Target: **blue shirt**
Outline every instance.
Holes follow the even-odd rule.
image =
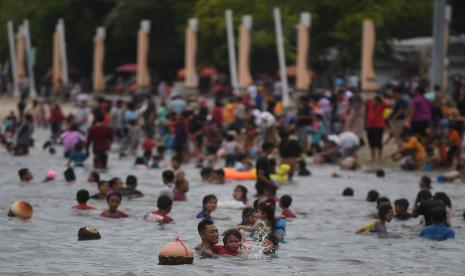
[[[211,219],[211,216],[205,212],[204,211],[200,211],[197,215],[196,218],[199,219]]]
[[[449,228],[442,224],[433,224],[424,228],[420,234],[420,236],[426,238],[438,241],[455,238],[455,232]]]
[[[285,231],[286,225],[286,221],[283,219],[279,219],[275,221],[275,228],[273,234],[276,235],[283,235],[283,238],[279,240],[279,242],[283,242],[284,240],[284,236],[286,233],[286,229]]]

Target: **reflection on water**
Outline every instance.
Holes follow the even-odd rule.
[[[185,242],[193,248],[199,241],[195,214],[200,210],[202,197],[208,193],[215,193],[221,201],[230,201],[236,181],[223,186],[202,184],[197,170],[190,166],[186,168],[187,177],[192,181],[187,202],[176,202],[170,215],[175,219],[175,223],[161,226],[143,221],[142,217],[148,211],[155,210],[158,191],[162,187],[161,170],[133,170],[131,160],[110,161],[110,170],[101,177],[107,180],[115,176],[124,177],[130,173],[139,177],[139,187],[146,195],[143,199],[123,200],[120,209],[129,214],[130,218],[117,220],[100,218],[99,214],[106,206],[105,201],[89,201],[98,209],[89,213],[79,213],[70,208],[75,202],[75,193],[83,187],[93,193],[97,188],[85,182],[90,170],[85,168],[76,168],[76,174],[79,181],[75,184],[66,184],[63,179],[48,183],[40,183],[48,168],[61,172],[67,162],[58,155],[52,156],[38,148],[34,148],[28,157],[12,157],[1,149],[0,153],[2,178],[0,191],[0,275],[16,273],[32,274],[151,275],[204,275],[211,272],[220,275],[312,274],[316,275],[335,274],[389,274],[407,272],[411,274],[448,274],[463,275],[465,260],[460,252],[465,251],[463,220],[461,216],[464,207],[465,185],[457,183],[449,184],[435,184],[434,190],[448,193],[456,210],[453,221],[457,239],[444,242],[434,242],[418,238],[419,228],[416,220],[391,222],[388,226],[389,237],[381,239],[374,235],[354,235],[355,230],[370,221],[367,216],[375,206],[364,201],[368,189],[375,189],[392,200],[405,196],[412,204],[418,188],[418,180],[421,174],[410,174],[387,170],[387,178],[377,179],[374,175],[361,172],[350,173],[350,178],[333,179],[329,176],[335,167],[312,168],[313,176],[308,178],[296,178],[296,184],[283,187],[278,194],[290,194],[294,198],[292,209],[307,212],[307,216],[288,222],[286,243],[280,243],[279,258],[258,258],[222,257],[211,259],[201,259],[197,255],[193,266],[158,266],[158,253],[163,245],[180,235]],[[6,216],[10,203],[19,198],[29,201],[33,205],[34,213],[31,221],[22,221]],[[99,229],[102,240],[77,242],[77,230],[84,225],[92,225]],[[220,232],[240,222],[241,210],[224,208],[216,212],[231,216],[230,221],[217,221]],[[18,167],[29,167],[35,176],[33,183],[25,185],[19,183],[17,173]],[[356,193],[353,198],[341,197],[342,190],[350,185]],[[254,182],[243,182],[252,192],[254,188]],[[37,137],[39,141],[49,134],[42,131]]]

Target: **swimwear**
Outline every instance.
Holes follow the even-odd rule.
[[[110,215],[108,211],[109,210],[107,210],[103,211],[100,215],[101,217],[114,218],[127,218],[128,216],[127,214],[121,211],[117,210],[116,214],[115,214],[111,216]]]
[[[199,219],[211,219],[211,218],[210,214],[207,213],[203,211],[201,211],[197,214],[196,218]]]
[[[163,224],[173,222],[173,218],[172,218],[166,214],[159,210],[155,211],[153,211],[148,213],[145,217],[144,219],[147,221],[153,222],[157,222],[161,224]]]
[[[224,247],[225,246],[219,245],[215,245],[212,250],[215,254],[222,255],[240,256],[241,254],[241,252],[239,251],[233,251]]]

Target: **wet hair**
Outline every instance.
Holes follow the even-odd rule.
[[[275,210],[274,206],[270,205],[265,202],[266,203],[262,203],[258,204],[257,210],[262,212],[265,213],[266,218],[270,223],[270,225],[273,232],[275,229]]]
[[[244,208],[242,212],[242,220],[241,224],[244,225],[245,225],[245,223],[246,219],[256,212],[256,210],[255,209],[251,207],[246,207],[248,208]]]
[[[409,203],[407,199],[403,198],[395,200],[394,205],[397,206],[397,205],[402,207],[406,210],[408,209],[409,205]]]
[[[366,200],[369,202],[373,202],[377,201],[377,200],[379,197],[379,193],[375,190],[370,190],[367,195]]]
[[[239,189],[242,193],[243,195],[241,199],[239,199],[245,203],[247,199],[247,196],[248,190],[245,186],[241,185],[237,185],[234,189],[235,190]]]
[[[385,204],[387,205],[382,205],[379,209],[378,213],[379,217],[382,221],[384,221],[386,220],[386,216],[389,211],[393,209],[391,205],[389,204]]]
[[[202,205],[205,206],[206,206],[209,201],[214,199],[215,200],[217,201],[217,197],[215,195],[211,194],[204,196],[202,201]]]
[[[354,194],[354,190],[352,188],[348,187],[344,189],[342,195],[345,196],[353,196]]]
[[[91,177],[95,179],[95,183],[96,182],[98,183],[100,180],[100,174],[98,172],[94,171],[93,170],[90,174]]]
[[[102,180],[98,181],[97,187],[99,188],[105,184],[109,184],[109,182],[105,180]]]
[[[438,208],[434,208],[431,212],[431,215],[432,219],[435,224],[444,224],[447,216],[446,209],[441,207],[436,207]]]
[[[383,203],[388,203],[391,201],[386,197],[382,197],[378,198],[376,202],[377,206],[377,208],[380,208],[381,205],[386,205]]]
[[[120,193],[114,192],[116,193],[112,193],[107,196],[106,201],[109,202],[111,197],[114,196],[118,197],[121,202],[122,198],[122,197]]]
[[[83,188],[76,193],[76,199],[78,203],[82,204],[86,203],[89,199],[89,192]]]
[[[428,200],[432,199],[433,196],[432,195],[430,191],[428,190],[423,190],[419,191],[417,195],[417,199],[418,201],[423,200]]]
[[[138,182],[137,177],[133,175],[128,175],[126,179],[126,184],[127,186],[136,187]]]
[[[442,201],[447,207],[452,208],[451,200],[450,199],[446,193],[442,192],[436,192],[434,195],[433,199],[436,200]]]
[[[198,228],[197,226],[198,232],[200,234],[202,234],[205,230],[208,225],[212,225],[214,224],[213,220],[209,219],[205,219],[201,220],[198,224]]]
[[[22,169],[18,170],[18,174],[20,179],[22,180],[27,174],[29,171],[29,169],[27,168],[20,168]]]
[[[162,172],[162,178],[165,183],[169,183],[174,181],[175,177],[175,175],[173,171],[171,170],[166,170]]]
[[[385,177],[385,173],[384,170],[377,170],[376,172],[376,176],[379,178],[384,178]]]
[[[242,239],[242,235],[241,234],[238,230],[233,228],[234,229],[230,229],[224,232],[223,243],[225,244],[227,243],[227,239],[229,236],[233,236],[240,240]]]
[[[209,167],[204,167],[206,168],[202,168],[200,172],[200,174],[202,178],[207,177],[211,175],[213,171],[213,169]]]
[[[420,181],[420,185],[427,189],[431,189],[431,183],[432,181],[430,177],[425,175],[424,177],[423,175]]]
[[[292,197],[288,195],[284,195],[282,196],[281,196],[280,200],[280,204],[282,207],[283,208],[289,208],[291,206],[292,202]]]
[[[169,196],[163,195],[159,197],[157,201],[157,208],[160,210],[164,210],[169,209],[171,208],[173,203],[172,199]]]

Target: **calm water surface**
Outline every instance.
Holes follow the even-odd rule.
[[[0,275],[186,275],[204,275],[214,273],[218,275],[356,275],[418,274],[429,275],[465,275],[465,262],[464,221],[461,217],[465,204],[465,185],[457,182],[450,184],[434,184],[434,191],[445,191],[451,198],[454,210],[453,226],[457,239],[443,242],[428,241],[417,237],[420,230],[417,218],[406,222],[394,221],[388,225],[389,237],[385,238],[369,235],[355,235],[353,231],[371,221],[369,214],[375,206],[364,201],[367,192],[372,188],[393,200],[404,196],[413,204],[421,174],[402,172],[398,170],[387,170],[384,180],[363,172],[341,172],[346,177],[335,179],[330,177],[331,172],[338,169],[334,167],[312,167],[313,176],[306,178],[296,178],[296,183],[282,187],[278,195],[289,194],[294,198],[292,210],[308,212],[307,216],[288,222],[286,242],[281,244],[278,259],[256,258],[223,257],[212,259],[202,259],[197,256],[192,266],[157,266],[159,249],[179,234],[187,244],[194,248],[198,241],[196,213],[200,210],[202,197],[208,193],[215,193],[221,201],[231,201],[233,189],[238,182],[231,182],[221,186],[202,184],[198,171],[191,166],[186,166],[185,170],[191,186],[187,202],[175,202],[171,214],[176,223],[162,226],[143,221],[142,217],[147,212],[156,209],[156,201],[161,186],[161,170],[133,170],[131,160],[116,161],[116,154],[110,160],[110,170],[102,175],[103,180],[118,177],[125,179],[126,175],[133,174],[139,178],[139,188],[147,196],[136,200],[123,200],[120,209],[128,213],[130,218],[117,220],[100,218],[99,213],[107,206],[104,201],[90,201],[98,210],[88,213],[78,213],[70,208],[75,202],[75,195],[78,190],[84,188],[94,193],[97,189],[86,181],[90,168],[76,168],[78,180],[76,184],[66,184],[62,178],[52,183],[40,183],[47,169],[53,169],[61,173],[66,163],[59,148],[57,156],[51,156],[38,146],[26,157],[13,157],[0,148]],[[25,199],[33,205],[34,211],[32,220],[24,221],[6,217],[9,206],[15,199]],[[98,228],[102,236],[102,240],[77,242],[77,230],[84,225],[92,225]],[[221,231],[240,222],[240,210],[220,208],[214,213],[231,216],[230,220],[215,221]],[[21,167],[29,167],[36,178],[29,184],[22,184],[18,182],[17,170]],[[355,190],[355,196],[351,198],[341,197],[342,190],[349,186]],[[41,143],[49,133],[38,131],[36,138]],[[241,182],[253,193],[254,182]]]

